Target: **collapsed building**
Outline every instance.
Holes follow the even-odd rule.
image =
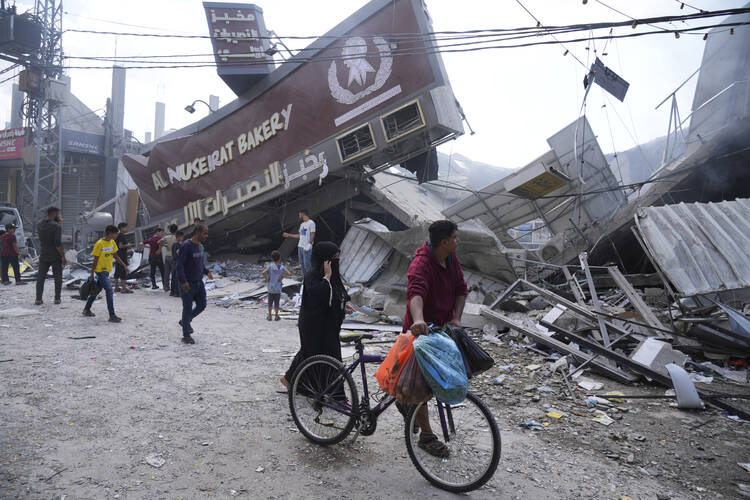
[[[376,175],[396,164],[413,171],[422,182],[437,178],[437,146],[463,133],[461,114],[439,54],[426,50],[425,37],[397,38],[396,33],[431,33],[431,22],[423,2],[415,0],[372,1],[297,55],[258,79],[258,64],[265,56],[268,39],[261,37],[248,65],[257,81],[230,103],[200,121],[144,147],[140,154],[123,155],[122,165],[131,179],[123,184],[137,187],[148,219],[139,221],[139,229],[172,223],[185,228],[198,216],[212,228],[211,252],[281,243],[280,233],[296,225],[298,210],[307,209],[318,222],[319,238],[341,240],[349,224],[364,216],[372,216],[396,230],[414,225],[411,215],[398,212],[383,193]],[[206,4],[209,20],[229,15],[220,4]],[[255,8],[253,30],[259,30],[262,12]],[[240,23],[231,15],[226,23]]]
[[[521,335],[532,348],[562,352],[571,361],[570,377],[588,367],[625,384],[646,378],[671,387],[675,380],[684,380],[689,353],[704,360],[692,368],[747,383],[747,371],[730,370],[726,363],[733,357],[746,358],[750,342],[750,322],[743,311],[750,288],[750,206],[747,201],[750,174],[750,27],[711,31],[706,44],[690,114],[681,117],[675,96],[682,86],[664,100],[672,105],[661,164],[643,182],[624,184],[615,175],[585,114],[548,139],[549,149],[527,165],[496,182],[451,200],[426,184],[438,178],[437,146],[463,134],[463,117],[438,54],[424,51],[424,42],[389,39],[389,34],[431,32],[430,18],[422,2],[373,0],[282,66],[251,65],[253,84],[242,90],[238,99],[199,121],[121,158],[122,185],[138,193],[142,208],[137,230],[138,238],[158,225],[190,226],[197,216],[211,227],[210,251],[276,248],[291,254],[293,242],[282,241],[281,233],[296,226],[298,211],[306,208],[317,223],[319,238],[342,242],[342,272],[355,302],[375,312],[373,317],[397,320],[405,306],[406,270],[431,221],[447,217],[458,222],[462,241],[458,251],[470,290],[464,317],[465,326],[480,328],[490,323]],[[695,396],[748,419],[750,413],[703,387]],[[206,4],[208,21],[243,22],[249,18],[229,19],[221,4]],[[542,230],[549,236],[528,246],[520,236]],[[259,58],[272,51],[263,37],[250,52]],[[392,180],[395,166],[415,173],[413,180]],[[137,213],[132,208],[119,207],[120,214]],[[230,75],[237,86],[237,70]]]

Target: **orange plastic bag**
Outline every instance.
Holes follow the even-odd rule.
[[[411,333],[401,333],[399,335],[375,374],[375,376],[382,390],[395,397],[398,379],[408,360],[413,351],[413,342],[415,338]]]

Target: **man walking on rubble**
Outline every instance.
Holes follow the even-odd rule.
[[[294,234],[283,232],[282,237],[287,238],[298,239],[298,257],[302,272],[303,282],[305,276],[310,269],[311,265],[311,255],[316,233],[316,227],[315,222],[308,216],[309,212],[306,208],[299,211],[299,217],[301,221],[299,232],[298,234]]]
[[[40,244],[40,254],[38,264],[38,273],[36,287],[36,298],[35,305],[41,305],[47,273],[50,267],[53,271],[54,281],[54,304],[61,304],[62,276],[62,268],[67,264],[61,241],[62,231],[62,220],[59,215],[60,209],[56,207],[48,207],[47,212],[47,217],[38,224],[37,228]]]
[[[194,344],[195,342],[191,335],[194,331],[191,325],[192,320],[206,308],[206,290],[202,279],[204,274],[213,279],[212,273],[205,268],[204,261],[203,243],[207,240],[208,230],[204,225],[197,225],[192,237],[181,245],[175,263],[175,268],[181,287],[181,293],[183,305],[182,318],[178,323],[182,328],[183,335],[182,342],[188,344]]]
[[[457,225],[449,220],[438,220],[429,225],[429,241],[424,243],[416,252],[407,274],[407,309],[401,330],[410,332],[415,336],[428,334],[428,324],[443,326],[447,324],[460,326],[463,311],[468,291],[463,272],[455,252],[458,244]],[[423,405],[417,416],[421,433],[418,446],[434,456],[446,457],[450,451],[433,432],[429,423],[427,407]],[[397,406],[404,416],[406,408],[397,401]]]

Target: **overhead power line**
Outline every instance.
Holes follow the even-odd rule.
[[[539,27],[489,29],[460,31],[441,31],[418,33],[404,33],[362,34],[356,35],[364,38],[385,37],[399,41],[405,41],[410,38],[421,39],[432,36],[443,35],[520,32],[539,30]],[[654,24],[684,21],[713,17],[750,13],[750,8],[735,8],[712,11],[702,11],[691,14],[672,16],[662,16],[640,19],[636,19],[638,24]],[[68,32],[103,35],[191,39],[209,39],[216,38],[245,40],[244,36],[223,36],[203,35],[121,32],[75,29],[68,29],[63,32]],[[629,20],[624,22],[606,22],[570,25],[566,26],[545,26],[546,31],[564,28],[586,31],[633,25]],[[281,36],[277,37],[263,36],[255,37],[259,39],[274,40],[279,38],[285,40],[349,39],[352,35],[304,35],[302,36]]]
[[[630,38],[669,33],[687,33],[719,27],[735,27],[749,25],[750,21],[715,24],[675,29],[670,29],[668,33],[660,30],[648,31],[641,31],[619,35],[609,34],[598,36],[577,38],[561,40],[545,40],[512,44],[498,44],[475,47],[453,48],[443,48],[439,46],[427,46],[391,50],[391,55],[395,57],[449,53],[457,53],[536,46],[568,44],[586,42],[593,40]],[[266,60],[256,61],[217,63],[213,61],[197,61],[185,64],[164,63],[166,61],[147,61],[148,65],[126,65],[126,69],[141,69],[196,68],[220,66],[225,67],[239,66],[244,67],[267,64]],[[350,59],[359,59],[359,55],[346,56],[342,55],[333,56],[296,56],[280,63],[282,64],[333,61],[344,61]],[[67,66],[66,69],[111,69],[111,66]],[[115,62],[122,62],[126,59],[112,57],[105,57],[95,58],[91,60],[97,60]],[[147,63],[130,58],[131,62]],[[72,56],[68,59],[77,59]]]

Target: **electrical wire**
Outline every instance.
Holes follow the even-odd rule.
[[[545,29],[545,31],[549,32],[549,30],[543,26],[541,22],[520,0],[516,0],[519,6],[525,11],[537,22],[537,26]],[[570,52],[573,58],[587,69],[588,69],[588,66],[584,65],[582,61],[573,53],[569,51],[569,50],[564,44],[560,43],[560,44],[565,50],[565,54]],[[554,35],[549,34],[555,39]]]
[[[687,3],[680,0],[675,0],[676,2],[681,4],[681,9],[682,9],[686,6],[696,11],[701,12],[705,12],[704,10],[693,6]]]
[[[440,31],[413,33],[358,34],[361,38],[387,37],[395,41],[423,40],[427,37],[440,35],[522,32],[538,30],[540,27],[525,27],[521,28],[501,28],[460,31]],[[660,16],[641,19],[636,19],[637,23],[647,25],[673,22],[750,13],[750,8],[735,8],[712,11],[703,11],[692,14],[673,16]],[[209,39],[213,38],[247,40],[245,36],[231,36],[164,34],[104,31],[79,29],[68,29],[63,32],[121,36],[150,37],[188,39],[192,38],[201,39]],[[605,22],[544,27],[545,31],[564,29],[571,29],[579,31],[586,31],[607,28],[630,26],[630,21],[622,22]],[[278,38],[284,40],[307,40],[330,39],[334,40],[347,39],[352,35],[304,35],[300,36],[281,36],[277,37],[263,36],[253,37],[262,40],[269,40]],[[530,15],[534,16],[517,0],[517,1]]]
[[[506,45],[495,45],[480,47],[463,48],[442,50],[438,48],[434,49],[430,48],[417,50],[407,49],[400,51],[392,51],[393,57],[453,53],[459,53],[474,52],[486,50],[517,48],[565,43],[589,42],[590,38],[567,39],[563,42],[551,41],[543,41]],[[158,62],[147,65],[139,65],[123,66],[127,69],[170,69],[183,68],[222,67],[245,67],[269,64],[264,60],[232,63],[198,62],[187,64],[165,64]],[[344,61],[350,59],[357,59],[361,56],[342,56],[297,57],[283,61],[280,64],[332,61]],[[750,21],[719,24],[694,28],[675,29],[670,32],[686,32],[698,29],[729,26],[735,27],[739,26],[750,25]],[[593,37],[596,39],[605,39],[610,37],[614,39],[639,37],[656,34],[662,34],[666,32],[656,31],[650,31],[621,35]],[[111,70],[111,66],[66,66],[67,69],[102,69]],[[56,66],[39,66],[43,68],[52,69]]]

